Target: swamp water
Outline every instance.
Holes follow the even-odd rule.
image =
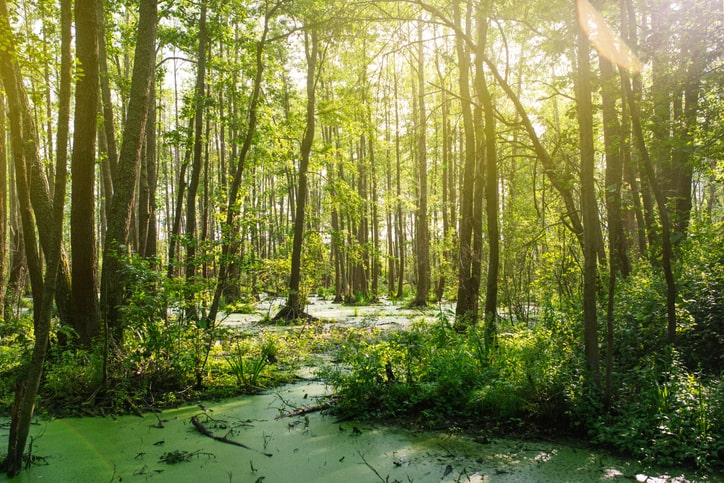
[[[291,417],[280,417],[298,407],[314,405],[325,392],[325,386],[317,381],[305,381],[282,387],[264,394],[239,398],[209,405],[204,409],[197,405],[166,411],[158,415],[107,417],[70,418],[39,422],[33,426],[33,455],[44,458],[12,481],[81,482],[238,482],[414,482],[463,482],[662,481],[691,481],[682,476],[648,476],[637,464],[589,450],[544,441],[503,439],[479,442],[461,434],[413,431],[347,421],[337,422],[334,417],[317,412]],[[216,436],[244,444],[246,448],[215,440],[200,433],[190,420],[194,416]],[[7,442],[7,429],[1,429],[2,443]]]
[[[417,431],[349,421],[338,422],[333,415],[316,412],[290,417],[284,416],[297,408],[314,406],[329,391],[321,381],[309,379],[256,395],[200,405],[192,405],[145,416],[97,417],[39,420],[32,426],[33,453],[38,463],[11,481],[79,482],[203,482],[295,483],[320,482],[544,482],[639,481],[643,482],[694,481],[679,472],[669,475],[662,471],[644,470],[636,463],[587,449],[541,440],[500,439],[480,441],[456,431],[440,432]],[[308,308],[310,313],[348,325],[400,326],[411,320],[415,313],[391,308],[357,310],[321,303]],[[257,316],[230,316],[223,323],[251,332],[259,328]],[[0,420],[0,455],[6,451],[8,420]],[[191,421],[194,417],[215,437],[228,439],[219,441],[201,433]]]

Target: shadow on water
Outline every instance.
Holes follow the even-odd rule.
[[[44,457],[46,463],[33,466],[12,481],[84,482],[143,481],[170,482],[376,482],[469,482],[497,481],[502,482],[625,481],[689,481],[683,476],[647,476],[637,464],[592,451],[549,442],[506,439],[478,442],[461,434],[414,431],[345,421],[340,423],[332,416],[317,412],[281,418],[296,408],[315,405],[327,390],[319,381],[310,380],[288,385],[266,393],[201,406],[197,405],[166,411],[157,417],[152,414],[114,418],[72,418],[41,421],[33,427],[34,442],[33,454]],[[212,439],[198,431],[190,421],[195,415],[214,436],[245,444],[245,448]],[[0,431],[3,445],[8,439],[5,429]]]

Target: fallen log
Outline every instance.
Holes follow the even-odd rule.
[[[279,419],[284,418],[305,415],[310,413],[322,411],[328,409],[332,407],[332,403],[323,403],[318,405],[310,406],[299,408],[287,413],[279,415],[274,419]]]
[[[236,441],[230,439],[225,436],[218,436],[203,425],[196,415],[191,418],[192,423],[197,430],[204,435],[213,439],[224,443],[233,445],[256,452],[265,456],[269,457],[274,456],[270,453],[268,453],[258,450],[254,449],[243,443]]]

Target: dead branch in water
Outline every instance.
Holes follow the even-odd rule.
[[[191,421],[194,426],[198,431],[206,436],[218,441],[229,444],[237,446],[256,452],[265,456],[269,457],[273,456],[273,454],[260,451],[250,447],[240,442],[236,441],[230,439],[225,436],[217,436],[207,428],[199,420],[197,416],[192,416]]]

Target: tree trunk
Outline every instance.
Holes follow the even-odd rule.
[[[4,95],[0,93],[0,134],[0,171],[0,320],[7,320],[5,314],[5,303],[8,279],[6,276],[7,267],[6,262],[7,258],[8,246],[7,242],[8,236],[8,221],[10,217],[8,215],[8,189],[7,164],[6,123],[5,100]]]
[[[397,71],[395,69],[394,78],[395,120],[395,148],[396,212],[397,253],[398,266],[397,275],[397,298],[401,299],[404,294],[405,260],[405,223],[403,218],[401,180],[401,130],[400,123],[398,94],[399,82]]]
[[[99,333],[99,308],[97,294],[97,262],[95,232],[95,202],[94,187],[95,183],[96,139],[99,82],[98,61],[98,37],[97,0],[76,0],[75,6],[76,34],[76,56],[83,75],[79,77],[76,83],[73,147],[71,170],[72,181],[71,200],[71,230],[73,301],[73,317],[77,326],[83,328],[79,335],[81,343],[88,346]]]
[[[106,192],[106,201],[109,206],[113,193],[112,182],[118,162],[118,149],[116,140],[112,98],[108,66],[107,41],[105,27],[105,22],[104,0],[97,0],[98,22],[99,70],[102,107],[103,125],[103,131],[105,135],[107,162],[111,181],[110,190]]]
[[[429,230],[428,225],[428,206],[426,125],[424,55],[422,20],[418,24],[418,51],[417,55],[418,85],[417,95],[418,99],[417,140],[418,185],[419,195],[416,216],[415,231],[416,235],[417,289],[415,298],[411,305],[418,306],[423,306],[427,305],[431,283]]]
[[[590,72],[590,42],[577,21],[576,49],[577,53],[576,101],[579,132],[581,167],[581,209],[583,216],[583,241],[584,261],[583,284],[583,335],[588,382],[596,387],[600,386],[599,372],[600,364],[600,356],[598,346],[598,331],[596,306],[597,260],[597,241],[596,230],[599,223],[595,192],[595,181],[593,125],[593,108],[591,99]],[[579,22],[585,21],[578,0],[576,6]]]
[[[669,219],[665,196],[662,189],[656,181],[653,164],[646,146],[641,123],[638,103],[639,99],[635,98],[631,90],[627,75],[622,70],[621,74],[625,79],[624,85],[627,90],[626,94],[629,102],[635,141],[643,162],[646,174],[651,185],[659,212],[662,231],[662,262],[667,288],[666,294],[667,304],[667,342],[673,346],[676,341],[676,304],[677,290],[672,268],[673,256],[671,237],[671,227]]]
[[[52,214],[53,220],[48,237],[48,250],[46,254],[46,272],[42,287],[33,287],[34,297],[35,343],[24,381],[19,381],[14,404],[9,435],[7,456],[2,465],[11,479],[23,469],[23,458],[28,435],[49,341],[52,310],[61,257],[63,219],[66,184],[67,146],[59,143]],[[67,120],[69,113],[70,77],[71,1],[61,1],[62,52],[60,89],[61,97],[59,116],[61,126],[65,119],[65,129],[61,127],[58,135],[61,141],[67,134]],[[17,179],[21,181],[17,189],[27,216],[30,211],[30,201],[29,192],[20,191],[30,189],[25,180],[27,173],[22,163],[18,163],[19,170]],[[0,0],[0,14],[5,22],[7,18],[7,7],[4,0]],[[33,249],[32,264],[38,265],[37,251]],[[16,120],[14,131],[19,134],[20,123]],[[10,87],[15,96],[19,96],[17,89]],[[26,236],[31,236],[34,245],[34,234],[26,232]],[[36,274],[32,283],[39,283]],[[20,143],[14,149],[20,150]],[[42,296],[37,297],[39,290]]]
[[[124,275],[124,270],[130,251],[129,244],[130,226],[134,203],[136,187],[140,168],[146,132],[155,128],[148,121],[152,95],[154,71],[157,16],[157,0],[142,0],[139,7],[139,19],[130,96],[122,145],[114,182],[115,191],[111,204],[103,256],[103,266],[101,284],[101,307],[105,322],[115,343],[122,344],[123,328],[120,310],[123,304],[128,281]]]
[[[465,44],[462,33],[457,33],[456,38],[456,48],[459,71],[459,86],[463,121],[464,155],[462,178],[462,188],[460,194],[460,210],[458,284],[455,328],[462,331],[477,324],[478,318],[478,297],[472,285],[474,280],[472,272],[473,247],[472,243],[474,195],[476,171],[476,146],[469,79],[470,63],[470,56]],[[454,8],[455,24],[462,30],[459,4],[455,1]],[[470,19],[468,14],[466,30],[469,30]]]
[[[305,223],[305,213],[307,198],[307,173],[315,130],[315,106],[316,72],[318,57],[318,35],[314,28],[309,32],[305,32],[305,51],[307,62],[307,78],[306,83],[307,99],[306,122],[305,132],[301,145],[300,152],[301,156],[298,174],[298,184],[295,214],[289,291],[286,306],[280,310],[274,319],[293,320],[305,315],[302,310],[300,289],[301,285],[301,262]]]
[[[177,182],[177,188],[173,221],[169,235],[167,276],[170,278],[177,276],[179,260],[179,239],[181,235],[181,231],[183,215],[183,204],[186,185],[186,173],[193,151],[192,144],[187,141],[184,157],[181,165]],[[190,133],[195,120],[192,116],[189,120],[189,124],[186,133]]]
[[[157,243],[156,192],[158,181],[158,169],[156,155],[156,101],[154,81],[156,75],[152,73],[154,77],[151,82],[151,87],[149,95],[149,110],[146,124],[144,150],[142,161],[141,189],[139,195],[140,254],[144,258],[153,262],[157,254]]]
[[[485,165],[486,169],[485,184],[486,210],[489,250],[485,305],[484,310],[485,323],[484,334],[486,348],[490,349],[496,344],[497,334],[497,316],[498,282],[500,259],[500,242],[498,221],[499,205],[495,114],[494,107],[483,68],[482,58],[476,61],[477,80],[476,84],[478,97],[481,101],[484,112],[484,125]],[[488,18],[482,7],[479,7],[478,24],[478,50],[483,53],[486,45],[487,27]]]
[[[196,230],[197,226],[196,203],[202,165],[204,115],[206,99],[205,89],[207,48],[207,0],[201,0],[201,9],[199,25],[199,37],[195,93],[194,137],[192,166],[186,201],[186,249],[185,272],[187,283],[192,283],[197,273],[196,248]],[[199,316],[193,308],[187,308],[187,315],[192,318]]]

